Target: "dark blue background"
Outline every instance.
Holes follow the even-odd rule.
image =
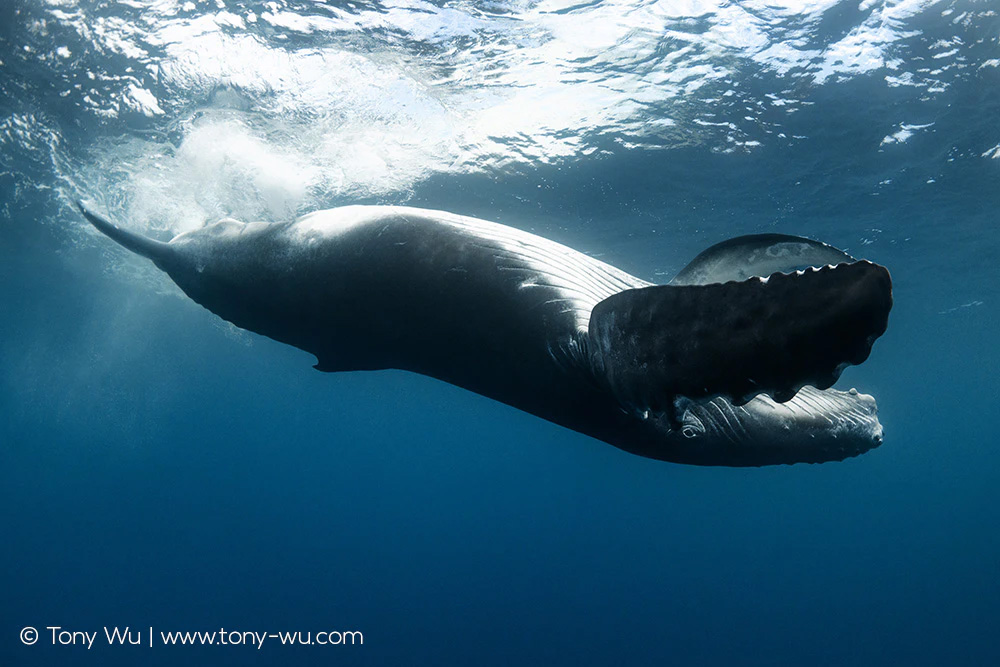
[[[80,246],[64,202],[28,197],[0,177],[6,213],[0,241],[0,665],[235,664],[564,664],[919,665],[999,663],[996,629],[1000,618],[997,410],[999,161],[979,156],[1000,138],[996,75],[955,87],[939,104],[926,104],[861,79],[816,91],[817,107],[794,120],[811,140],[732,156],[697,148],[643,152],[610,147],[611,155],[499,176],[439,176],[422,183],[407,203],[500,220],[566,242],[643,277],[665,281],[700,249],[732,235],[775,230],[817,237],[890,267],[897,299],[888,331],[864,366],[847,370],[841,384],[876,394],[886,435],[883,447],[847,462],[745,470],[686,467],[646,460],[439,382],[398,372],[327,375],[311,370],[312,357],[262,338],[237,332],[176,293],[106,267],[123,256],[102,239]],[[37,646],[23,647],[16,635],[26,625],[95,631],[113,625],[164,630],[362,630],[366,644],[353,647],[175,647],[52,647],[46,630]],[[872,150],[900,118],[936,125],[888,152]]]

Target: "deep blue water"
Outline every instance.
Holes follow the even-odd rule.
[[[7,2],[0,17],[0,665],[137,664],[553,665],[1000,664],[1000,522],[997,388],[1000,309],[1000,18],[991,2],[635,3],[457,2],[324,5],[306,2]],[[406,203],[498,220],[569,244],[644,278],[665,282],[701,249],[733,235],[775,230],[818,238],[889,267],[896,301],[888,330],[864,365],[847,370],[839,385],[875,394],[886,436],[882,447],[846,462],[751,469],[695,468],[643,459],[451,386],[403,372],[317,374],[311,356],[226,325],[86,226],[69,202],[87,195],[131,228],[165,238],[222,216],[274,220],[345,203]],[[364,646],[107,646],[53,646],[47,626],[99,632],[105,626],[159,631],[363,631]],[[42,630],[38,644],[25,647],[17,634],[28,625]]]

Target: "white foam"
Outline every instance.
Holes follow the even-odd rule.
[[[904,143],[918,130],[925,129],[934,125],[934,123],[924,124],[917,124],[911,125],[903,123],[898,131],[884,137],[879,145],[884,145],[898,143]],[[886,184],[892,181],[885,181]]]
[[[136,207],[154,217],[139,223],[162,227],[157,211],[196,205],[185,220],[223,215],[284,218],[306,210],[362,197],[398,196],[433,173],[494,172],[516,165],[570,161],[597,151],[609,134],[628,147],[659,147],[709,141],[716,150],[751,150],[788,135],[775,131],[783,114],[794,113],[810,102],[791,92],[805,90],[792,79],[806,78],[821,83],[889,68],[884,85],[944,90],[939,75],[904,70],[900,44],[917,34],[912,19],[930,9],[932,0],[860,4],[866,16],[853,29],[825,41],[815,28],[838,0],[749,0],[743,4],[708,0],[611,0],[583,5],[573,0],[514,1],[495,13],[461,0],[444,6],[419,0],[387,0],[376,7],[309,5],[295,10],[275,1],[253,12],[224,3],[136,0],[144,20],[86,15],[70,3],[50,11],[53,19],[70,24],[104,50],[135,62],[128,74],[96,72],[94,86],[79,97],[96,114],[113,119],[126,110],[145,114],[171,134],[159,141],[128,135],[124,141],[95,146],[97,165],[134,154],[133,174],[105,180],[113,200],[153,191],[171,201],[164,206]],[[776,74],[780,86],[756,99],[730,82],[741,78],[748,62]],[[935,65],[942,71],[958,60],[960,43],[946,38],[936,43]],[[906,142],[919,127],[902,125],[883,139],[883,145]]]
[[[147,89],[131,84],[127,87],[127,92],[124,98],[126,104],[148,116],[162,115],[164,112],[154,94]]]

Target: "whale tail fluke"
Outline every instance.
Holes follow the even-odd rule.
[[[850,263],[728,283],[655,286],[624,291],[601,301],[592,312],[589,327],[592,366],[623,406],[630,410],[672,413],[674,401],[679,395],[694,399],[723,395],[739,406],[762,392],[779,402],[790,400],[801,386],[830,387],[847,365],[860,364],[869,356],[873,342],[885,331],[892,302],[890,273],[883,267],[863,260]]]
[[[77,200],[77,206],[88,221],[101,232],[129,250],[154,261],[166,258],[171,252],[169,245],[163,242],[148,238],[121,228],[96,212],[84,200]]]

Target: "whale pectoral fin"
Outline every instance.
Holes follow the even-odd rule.
[[[845,252],[827,244],[802,237],[779,234],[757,234],[737,237],[711,246],[696,257],[670,281],[670,285],[699,285],[743,280],[755,276],[767,276],[777,272],[788,272],[807,267],[818,267],[855,262],[855,258]]]
[[[854,263],[733,282],[693,286],[655,286],[623,291],[600,302],[592,311],[589,326],[591,368],[598,379],[602,379],[624,407],[638,411],[669,412],[677,395],[697,399],[721,394],[739,405],[762,392],[779,402],[790,400],[797,390],[807,384],[823,389],[832,385],[847,365],[861,363],[868,357],[874,340],[885,331],[892,302],[890,273],[883,267],[863,260]]]

